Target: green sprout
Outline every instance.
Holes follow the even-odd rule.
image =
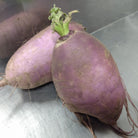
[[[51,24],[53,28],[53,30],[57,32],[57,34],[58,32],[60,36],[64,36],[68,34],[69,32],[69,24],[72,18],[72,14],[75,13],[79,12],[77,11],[79,10],[74,10],[70,12],[67,14],[61,11],[61,8],[55,6],[55,3],[53,7],[50,11],[50,16],[48,17],[49,21],[50,19],[52,23]]]

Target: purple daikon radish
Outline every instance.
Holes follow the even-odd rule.
[[[94,117],[106,124],[110,126],[119,134],[123,136],[130,135],[134,133],[134,127],[138,128],[138,126],[132,118],[128,109],[128,99],[136,111],[137,115],[138,111],[136,107],[133,103],[124,86],[122,82],[118,68],[111,54],[101,42],[91,35],[86,32],[78,30],[74,30],[70,31],[68,25],[71,19],[71,15],[73,12],[66,14],[61,11],[61,9],[54,6],[51,10],[51,14],[50,19],[51,19],[54,30],[58,32],[61,36],[54,49],[52,60],[52,75],[54,84],[59,97],[60,97],[64,104],[70,111],[75,113],[81,120],[82,123],[89,128],[93,125],[90,122],[90,117]],[[118,127],[117,122],[119,118],[122,111],[123,105],[126,109],[127,115],[129,122],[132,127],[132,131],[127,132]],[[60,18],[61,14],[62,13],[64,18]]]

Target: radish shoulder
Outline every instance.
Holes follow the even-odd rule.
[[[0,82],[0,86],[8,85],[15,86],[22,89],[30,89],[35,88],[51,81],[52,81],[51,70],[51,63],[53,51],[53,49],[59,37],[60,37],[58,33],[54,32],[51,28],[51,26],[48,27],[40,32],[28,41],[22,46],[18,49],[10,59],[7,64],[4,78]],[[70,30],[84,30],[84,27],[78,23],[72,22],[69,26]]]

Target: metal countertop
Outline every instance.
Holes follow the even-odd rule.
[[[26,91],[18,89],[8,86],[0,89],[0,137],[3,138],[65,138],[92,138],[91,134],[88,129],[82,126],[77,120],[74,114],[67,109],[63,106],[60,100],[57,96],[53,83],[48,84],[33,90]],[[117,63],[121,76],[123,79],[127,89],[135,104],[138,108],[138,11],[130,15],[104,27],[92,33],[96,37],[108,48]],[[98,138],[120,138],[112,130],[107,127],[103,125],[99,124],[95,132]],[[124,129],[129,128],[127,120],[125,120],[126,112],[125,114],[124,109],[118,121],[119,126]],[[7,60],[0,60],[0,72],[4,72],[4,70]],[[135,136],[131,138],[137,138]]]

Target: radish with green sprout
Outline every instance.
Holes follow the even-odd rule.
[[[62,17],[61,16],[61,12],[59,8],[59,12],[53,12],[56,7],[52,7],[50,19],[51,18],[54,31],[58,32],[61,36],[58,41],[54,49],[52,60],[52,75],[54,84],[59,97],[60,97],[64,104],[70,111],[75,113],[80,118],[82,118],[81,122],[89,128],[90,126],[90,122],[86,122],[85,118],[89,117],[94,117],[106,124],[110,126],[119,134],[124,136],[133,134],[134,130],[134,127],[138,127],[132,118],[128,109],[128,100],[132,105],[137,112],[138,112],[137,108],[136,108],[126,90],[122,82],[118,68],[115,62],[110,53],[102,43],[88,33],[84,31],[76,30],[70,31],[67,25],[65,24],[69,24],[71,18],[70,13],[68,14],[62,13],[65,19],[57,20],[58,16]],[[132,131],[128,132],[124,131],[118,127],[117,122],[118,118],[119,118],[122,111],[123,105],[126,109],[127,115],[129,122],[132,127]]]
[[[52,81],[51,70],[51,64],[53,49],[57,41],[60,36],[58,33],[54,32],[50,25],[49,27],[48,27],[37,34],[33,37],[17,50],[14,54],[10,59],[6,67],[5,75],[4,75],[2,80],[0,80],[0,87],[7,85],[9,85],[17,87],[23,89],[30,89],[35,88],[51,81]],[[71,22],[69,25],[70,30],[84,30],[84,27],[81,25],[75,22]]]

